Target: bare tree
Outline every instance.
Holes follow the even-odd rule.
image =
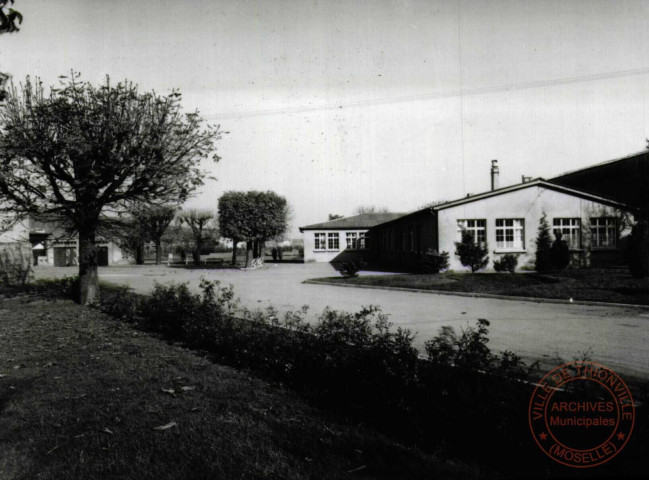
[[[184,201],[203,181],[204,173],[199,169],[201,160],[211,156],[216,142],[222,136],[218,127],[205,127],[198,114],[183,114],[180,107],[180,95],[177,91],[165,97],[152,93],[139,93],[137,86],[127,82],[112,85],[108,77],[104,85],[97,87],[79,80],[79,75],[73,73],[70,79],[64,78],[59,89],[52,89],[47,96],[40,82],[32,83],[28,78],[19,95],[15,88],[0,110],[0,194],[7,210],[38,217],[43,215],[64,217],[79,236],[80,303],[94,303],[98,293],[96,234],[100,219],[108,212],[125,213],[136,204],[159,204]]]
[[[154,243],[156,251],[156,265],[162,264],[162,238],[176,215],[178,208],[173,205],[150,206],[144,205],[134,209],[132,214],[141,232],[143,232],[145,239]]]
[[[373,205],[369,206],[360,206],[355,209],[354,214],[358,215],[360,214],[383,213],[389,213],[389,210],[385,207],[377,207]]]
[[[195,264],[200,263],[200,256],[204,245],[208,239],[215,236],[217,232],[215,222],[216,214],[210,210],[196,209],[188,209],[180,212],[178,216],[179,222],[187,226],[191,230],[194,241],[193,259]]]

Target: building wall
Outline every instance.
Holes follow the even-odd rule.
[[[370,252],[367,256],[368,260],[386,266],[415,270],[420,266],[422,255],[429,249],[438,250],[437,224],[436,213],[430,210],[423,210],[403,217],[399,219],[372,228],[369,233],[371,237],[370,246]]]
[[[304,246],[304,262],[341,262],[357,258],[363,254],[360,250],[347,250],[347,240],[346,242],[347,233],[355,233],[357,238],[359,233],[366,233],[368,229],[351,229],[347,230],[306,230],[303,232]],[[315,250],[315,233],[339,233],[339,248],[335,249]]]
[[[458,220],[479,219],[486,219],[486,238],[489,249],[489,269],[493,269],[493,262],[508,253],[518,255],[518,268],[527,265],[533,267],[535,258],[537,229],[544,211],[551,230],[554,218],[579,218],[581,222],[581,249],[572,249],[573,266],[594,266],[600,259],[605,263],[619,263],[621,254],[619,240],[617,249],[601,249],[591,248],[590,221],[591,217],[616,217],[621,213],[614,209],[594,202],[551,190],[538,186],[523,189],[468,203],[438,211],[439,245],[440,250],[449,252],[450,268],[454,270],[466,270],[455,254],[454,242],[458,241]],[[519,249],[498,249],[496,239],[496,219],[524,219],[524,246]]]
[[[78,240],[76,236],[70,236],[61,225],[55,222],[45,222],[32,219],[23,221],[13,224],[12,228],[6,231],[0,231],[0,243],[26,242],[32,247],[40,244],[46,247],[42,255],[38,255],[33,249],[33,260],[39,265],[53,266],[57,264],[65,266],[78,265]],[[106,248],[108,265],[128,263],[128,259],[124,256],[120,247],[111,242],[98,239],[96,244],[100,248]],[[67,254],[61,254],[64,248]],[[61,263],[62,258],[67,259]]]

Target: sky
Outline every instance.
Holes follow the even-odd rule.
[[[299,237],[298,227],[327,220],[327,214],[352,215],[357,207],[372,205],[406,213],[434,201],[455,199],[490,189],[490,160],[499,159],[501,186],[519,183],[522,175],[545,178],[643,150],[649,135],[647,95],[649,78],[649,1],[574,1],[296,0],[227,1],[167,0],[16,0],[14,7],[25,16],[19,33],[0,36],[0,68],[19,82],[27,75],[40,76],[45,85],[56,85],[59,76],[74,70],[95,84],[106,78],[127,79],[163,94],[179,88],[186,111],[198,110],[205,119],[229,132],[218,144],[219,163],[206,162],[203,167],[217,178],[207,182],[186,206],[216,209],[219,195],[228,190],[272,190],[286,197],[293,210],[289,237]]]

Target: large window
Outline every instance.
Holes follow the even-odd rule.
[[[579,218],[553,218],[553,232],[556,237],[557,232],[562,234],[562,240],[566,242],[569,247],[576,249],[581,247],[581,222]]]
[[[599,248],[615,248],[617,244],[617,223],[615,218],[608,217],[590,218],[591,242],[592,247]]]
[[[349,249],[354,249],[358,248],[357,241],[357,233],[355,232],[347,232],[346,235],[346,248]]]
[[[314,250],[326,250],[326,234],[324,233],[315,233],[315,243]]]
[[[524,219],[496,219],[496,225],[495,229],[496,235],[496,249],[520,250],[524,249]]]
[[[458,220],[458,228],[457,232],[458,241],[461,241],[462,230],[466,230],[472,237],[475,243],[486,243],[486,220],[482,219],[466,219],[464,220]]]
[[[327,246],[328,250],[339,250],[339,233],[337,232],[333,232],[328,233],[328,239],[327,237],[328,242]]]

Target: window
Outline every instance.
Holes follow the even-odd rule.
[[[329,232],[327,240],[328,240],[328,250],[339,250],[339,233],[337,232],[333,233]]]
[[[357,248],[361,249],[365,249],[366,247],[366,236],[365,232],[359,232],[358,235],[358,241]]]
[[[561,233],[563,235],[562,240],[565,241],[570,248],[581,248],[581,222],[579,218],[553,218],[553,234]]]
[[[346,235],[346,244],[347,244],[346,248],[349,249],[356,249],[357,247],[357,236],[356,232],[347,232]]]
[[[315,243],[314,250],[326,250],[326,234],[324,233],[315,233]]]
[[[474,241],[478,243],[486,243],[486,220],[482,219],[467,219],[465,220],[458,220],[458,241],[462,240],[461,238],[462,230],[466,230],[469,234],[470,233]]]
[[[413,252],[415,252],[415,231],[413,227],[412,226],[409,230],[410,247],[410,251]]]
[[[496,225],[495,229],[496,233],[496,249],[524,249],[524,219],[496,219]]]
[[[605,217],[598,218],[590,218],[591,241],[592,247],[599,248],[615,248],[617,243],[617,224],[615,218]]]

